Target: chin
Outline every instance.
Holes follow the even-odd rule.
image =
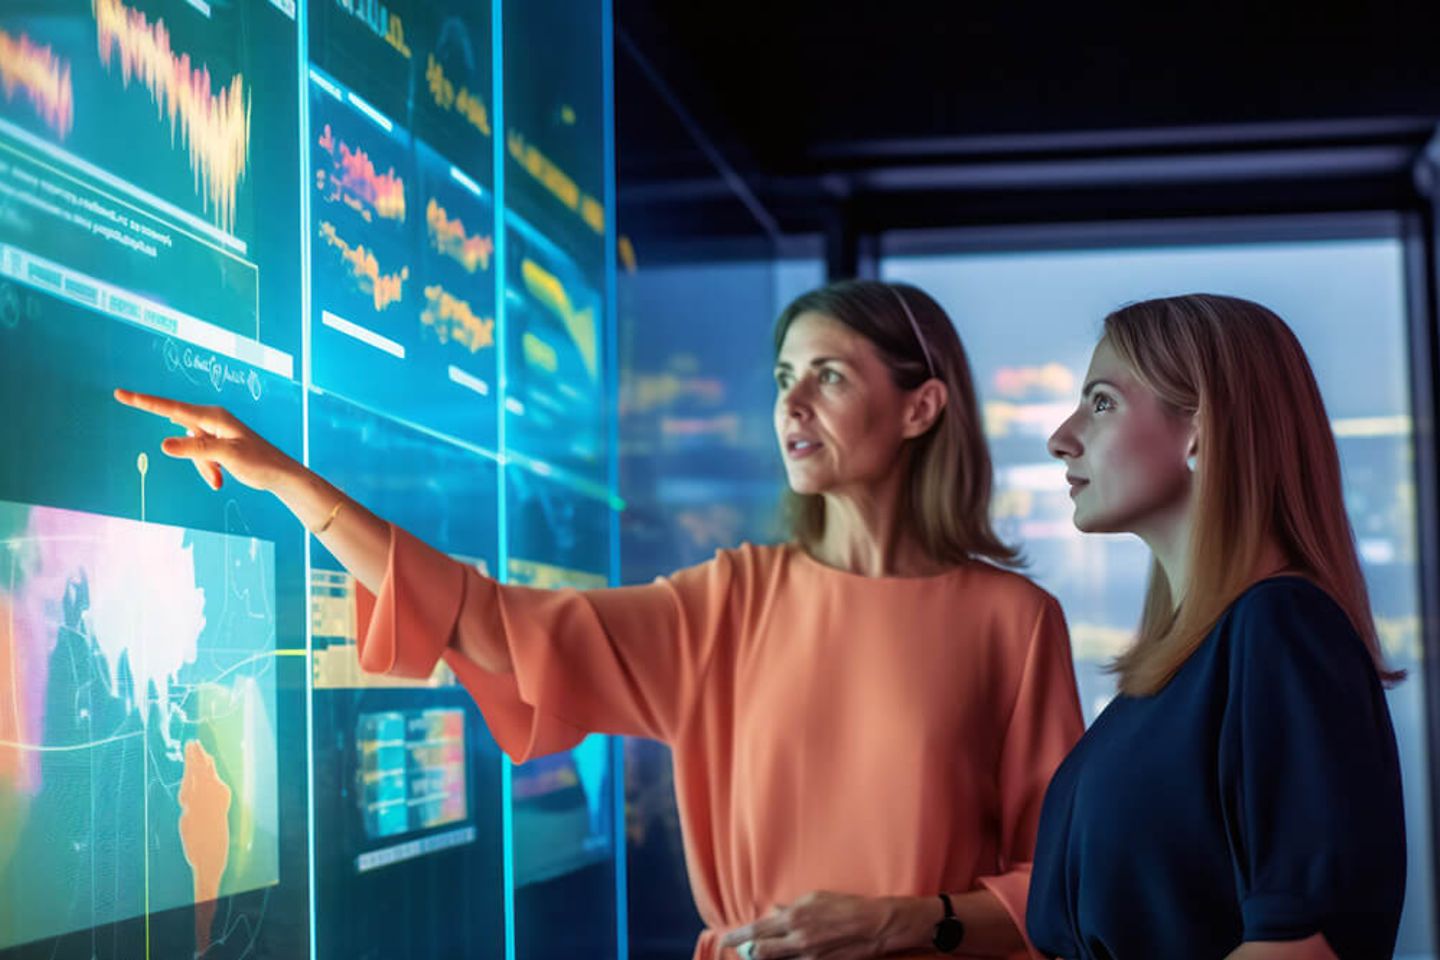
[[[821,485],[809,482],[802,481],[788,480],[788,486],[791,492],[798,495],[817,495],[823,493],[824,489]]]
[[[827,485],[819,478],[812,476],[808,476],[803,472],[791,473],[787,472],[787,485],[792,492],[799,495],[817,495],[826,491]]]
[[[1073,524],[1080,532],[1088,534],[1097,534],[1121,532],[1113,522],[1107,522],[1107,518],[1077,508],[1074,513],[1072,519]]]

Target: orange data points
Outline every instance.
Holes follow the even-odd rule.
[[[468,349],[472,354],[494,345],[494,319],[477,317],[467,301],[454,296],[438,285],[425,286],[426,307],[421,315],[422,324],[433,331],[440,343],[453,342]]]
[[[384,173],[379,173],[367,152],[337,140],[330,125],[326,123],[317,143],[331,158],[331,170],[316,170],[316,185],[330,202],[342,202],[358,212],[368,223],[372,218],[372,211],[382,218],[403,222],[406,216],[405,185],[392,166]]]
[[[70,64],[54,54],[50,47],[33,43],[24,32],[17,39],[0,29],[0,80],[7,102],[12,99],[17,89],[23,90],[40,117],[61,140],[65,139],[73,128],[74,104]]]
[[[426,214],[428,230],[432,247],[439,253],[456,261],[468,272],[473,274],[478,270],[488,270],[494,247],[493,236],[486,234],[467,234],[464,223],[458,218],[451,218],[446,210],[432,197],[427,206]]]
[[[433,101],[442,109],[455,112],[484,136],[491,136],[491,131],[487,109],[483,100],[463,85],[457,91],[454,83],[447,76],[438,60],[431,54],[428,58],[426,72],[427,82]]]
[[[248,163],[250,103],[241,74],[236,74],[227,85],[214,94],[208,65],[193,65],[189,54],[173,52],[164,19],[151,24],[143,13],[129,8],[119,0],[92,0],[101,62],[108,68],[114,51],[118,50],[123,84],[128,88],[131,78],[136,76],[146,87],[158,110],[169,117],[172,145],[177,131],[188,152],[196,191],[204,198],[206,212],[212,214],[221,230],[232,230],[235,219],[238,186]]]
[[[561,203],[579,215],[585,224],[597,234],[603,234],[605,227],[605,210],[600,201],[582,190],[571,176],[531,143],[517,130],[512,129],[507,132],[507,150],[512,159]]]
[[[408,267],[402,267],[398,273],[385,274],[381,272],[377,257],[362,244],[351,245],[339,235],[334,225],[325,220],[320,223],[320,234],[329,246],[338,250],[362,291],[371,294],[375,311],[379,312],[402,299],[404,283],[408,280]]]

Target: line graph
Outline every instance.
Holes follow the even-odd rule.
[[[24,32],[16,38],[0,29],[0,80],[7,102],[12,100],[17,90],[23,91],[46,125],[63,141],[74,127],[74,96],[69,62],[54,54],[50,47],[32,42]]]
[[[488,110],[482,98],[462,84],[457,88],[454,82],[447,75],[443,66],[433,53],[427,57],[426,78],[428,88],[435,105],[443,110],[454,112],[472,127],[486,137],[492,136]]]
[[[535,299],[559,318],[577,349],[587,372],[592,379],[599,380],[598,338],[593,306],[577,310],[561,278],[528,257],[522,263],[522,275],[526,288]]]
[[[117,53],[123,86],[128,87],[133,77],[145,86],[155,104],[158,115],[168,118],[173,146],[177,134],[186,149],[196,191],[203,198],[205,210],[222,230],[231,231],[235,221],[238,186],[249,164],[250,100],[242,74],[237,73],[215,93],[209,66],[193,62],[189,54],[174,51],[164,19],[151,23],[143,12],[132,9],[119,0],[92,0],[101,62],[108,69]]]
[[[330,170],[316,169],[316,186],[327,202],[344,204],[357,212],[365,221],[370,222],[374,216],[403,223],[406,216],[405,183],[392,166],[381,173],[366,150],[352,146],[336,136],[330,124],[326,123],[316,144],[331,158]]]
[[[409,277],[409,267],[403,267],[396,273],[383,273],[374,252],[367,248],[363,243],[352,245],[340,235],[336,227],[328,221],[322,221],[319,226],[320,236],[329,247],[339,251],[341,257],[361,291],[371,296],[374,308],[379,313],[403,298],[403,288]]]
[[[469,234],[462,220],[458,217],[452,218],[444,207],[432,197],[427,204],[426,215],[428,233],[432,249],[456,262],[469,273],[473,274],[479,270],[488,270],[494,249],[494,239],[492,235],[479,233]]]
[[[421,323],[433,332],[441,344],[453,342],[468,349],[471,354],[494,346],[494,317],[482,318],[476,315],[468,302],[450,293],[437,284],[425,287],[426,306],[421,314]]]

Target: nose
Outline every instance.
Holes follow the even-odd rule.
[[[809,419],[812,414],[810,403],[809,378],[802,377],[794,382],[789,388],[781,391],[778,400],[780,410],[786,420],[792,420],[803,422]]]
[[[1051,435],[1047,441],[1047,450],[1052,457],[1063,460],[1077,457],[1081,453],[1082,448],[1074,427],[1075,414],[1071,414]]]

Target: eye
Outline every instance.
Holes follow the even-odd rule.
[[[775,381],[778,388],[782,390],[787,389],[791,382],[791,378],[789,374],[784,372],[777,372],[775,375]]]
[[[1092,397],[1092,412],[1099,413],[1114,409],[1115,403],[1113,399],[1106,394],[1097,392]]]
[[[824,385],[832,385],[840,383],[843,379],[839,372],[829,368],[823,368],[818,375],[819,382]]]

